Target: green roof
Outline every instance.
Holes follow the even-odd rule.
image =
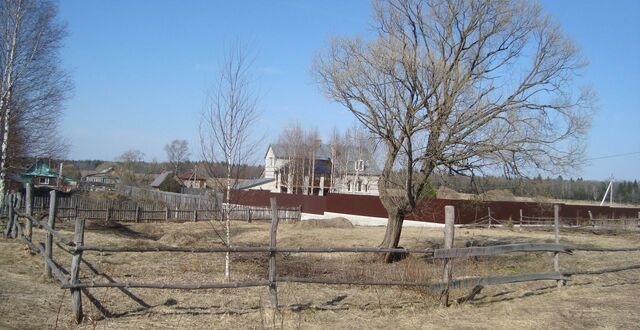
[[[39,162],[37,162],[29,168],[23,173],[22,174],[23,177],[32,177],[36,176],[43,177],[58,177],[59,175],[55,171],[51,170],[49,166],[47,164]]]
[[[25,179],[32,177],[45,177],[56,178],[60,176],[57,172],[53,171],[48,165],[40,161],[36,161],[36,163],[30,167],[24,172],[21,175],[22,178]],[[61,177],[66,181],[74,181],[67,177],[63,176]]]

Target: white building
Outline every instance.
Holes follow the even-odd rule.
[[[265,154],[265,161],[264,178],[253,180],[237,188],[241,189],[266,190],[273,192],[323,195],[329,192],[374,195],[378,195],[378,188],[377,184],[380,173],[375,164],[372,153],[364,148],[359,148],[351,146],[342,147],[320,144],[313,150],[277,144],[270,144]]]

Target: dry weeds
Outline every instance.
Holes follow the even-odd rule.
[[[260,288],[184,291],[171,290],[96,288],[85,292],[105,307],[100,311],[84,296],[86,320],[79,328],[242,328],[308,328],[315,329],[338,328],[478,328],[637,328],[640,320],[636,310],[640,303],[640,271],[628,271],[596,276],[575,276],[566,288],[557,289],[552,281],[486,287],[472,302],[447,308],[439,308],[434,294],[414,288],[303,284],[279,284],[279,296],[283,311],[275,314],[269,307],[268,289]],[[28,255],[22,245],[13,240],[0,239],[0,328],[76,328],[71,318],[69,293],[41,277],[43,267],[41,257]],[[218,282],[223,280],[223,254],[159,253],[89,253],[84,255],[93,268],[82,265],[82,281],[199,282]],[[429,282],[438,280],[443,265],[416,255],[390,265],[380,264],[372,254],[290,254],[281,255],[278,260],[279,273],[283,276],[341,279],[382,279]],[[93,223],[86,234],[85,243],[95,245],[150,246],[160,245],[201,246],[221,245],[209,223],[199,223],[141,224],[118,226]],[[384,228],[357,227],[341,228],[338,220],[335,225],[319,225],[281,224],[278,233],[278,246],[375,246],[382,239]],[[454,277],[508,274],[550,271],[553,265],[551,253],[513,254],[492,258],[460,259],[454,263]],[[483,244],[529,242],[553,242],[551,232],[496,229],[459,229],[456,233],[456,246],[464,246],[470,239]],[[576,252],[573,256],[561,256],[562,269],[578,270],[611,267],[637,263],[639,252],[611,253]],[[573,232],[563,234],[562,243],[603,247],[639,246],[640,240],[637,234],[600,235]],[[267,279],[267,254],[233,254],[232,268],[233,280]],[[267,245],[269,223],[249,223],[234,223],[234,245]],[[406,228],[400,245],[412,248],[438,247],[442,241],[442,230],[426,228]],[[55,260],[68,269],[71,257],[56,246]],[[71,224],[58,226],[70,237]],[[453,298],[465,295],[468,291],[460,290],[453,292]],[[42,232],[36,230],[35,239],[42,240]]]

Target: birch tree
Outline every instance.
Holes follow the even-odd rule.
[[[315,59],[313,71],[322,89],[329,99],[341,103],[371,132],[382,142],[385,150],[385,159],[379,184],[380,198],[388,214],[388,223],[381,247],[398,247],[403,220],[428,193],[429,176],[438,171],[466,174],[476,171],[500,171],[510,175],[525,175],[543,170],[564,171],[580,163],[584,148],[582,142],[590,123],[589,112],[592,96],[591,91],[574,86],[574,78],[585,64],[577,48],[552,19],[545,15],[538,4],[527,1],[392,0],[385,2],[374,2],[374,26],[376,34],[372,40],[357,38],[337,38]],[[386,261],[391,261],[393,256],[387,254]]]
[[[224,193],[226,205],[223,209],[223,219],[225,230],[224,244],[231,246],[231,228],[230,224],[231,198],[231,190],[236,187],[241,170],[246,168],[245,164],[251,161],[256,149],[257,144],[253,139],[259,114],[257,108],[257,97],[253,88],[250,73],[251,63],[245,50],[240,45],[229,50],[221,65],[218,79],[215,87],[211,93],[201,117],[200,128],[200,137],[203,157],[209,172],[213,177],[215,162],[221,162],[226,166],[225,179],[216,178]],[[225,258],[225,277],[228,281],[230,277],[230,255],[227,251]]]
[[[5,193],[7,176],[16,160],[23,157],[62,156],[66,150],[66,142],[58,136],[57,127],[60,121],[61,106],[71,87],[66,74],[60,67],[60,51],[65,34],[65,27],[56,21],[57,9],[51,1],[25,0],[0,0],[0,137],[1,141],[0,154],[0,196]]]
[[[177,139],[172,141],[164,147],[167,157],[168,162],[172,165],[175,174],[178,175],[178,171],[181,165],[182,164],[187,161],[190,153],[189,151],[188,142],[185,140],[181,140]]]

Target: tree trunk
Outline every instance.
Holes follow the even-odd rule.
[[[394,210],[388,211],[388,222],[386,228],[384,239],[380,246],[384,248],[397,248],[398,246],[401,234],[402,226],[405,217],[405,213],[400,210],[396,209]],[[393,253],[386,253],[384,260],[386,263],[390,263],[397,259],[397,254]]]

